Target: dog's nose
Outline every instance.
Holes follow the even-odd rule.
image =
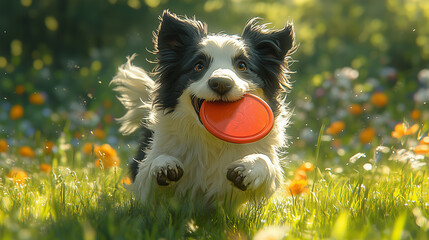
[[[221,95],[223,95],[230,91],[232,88],[234,84],[234,82],[229,78],[220,77],[217,77],[209,79],[208,84],[212,90]]]

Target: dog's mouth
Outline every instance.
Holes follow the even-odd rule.
[[[203,99],[197,98],[196,96],[192,95],[191,98],[191,102],[195,111],[197,115],[201,122],[200,115],[200,110],[202,105],[205,100]]]

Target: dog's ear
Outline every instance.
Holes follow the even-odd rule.
[[[195,45],[201,38],[207,35],[207,28],[205,24],[201,22],[194,19],[181,18],[171,13],[167,10],[165,10],[160,18],[160,24],[158,29],[154,36],[155,50],[159,52],[166,50],[171,50],[177,52],[183,51],[187,46]]]
[[[242,38],[246,40],[249,44],[252,49],[254,49],[261,58],[266,60],[283,61],[285,57],[293,51],[294,47],[294,34],[293,25],[288,23],[283,29],[277,30],[271,30],[266,28],[265,25],[257,25],[257,17],[248,22],[244,29],[242,34]]]

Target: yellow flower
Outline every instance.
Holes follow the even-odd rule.
[[[22,117],[24,113],[24,110],[22,106],[20,105],[14,105],[10,110],[10,114],[9,112],[10,117],[12,120],[16,120]]]
[[[52,170],[52,166],[50,164],[42,163],[41,165],[40,163],[40,167],[39,165],[41,171],[45,173],[50,173]]]
[[[15,91],[18,95],[22,95],[25,91],[25,87],[22,85],[17,85],[15,89]]]
[[[339,133],[345,129],[345,123],[342,121],[338,121],[331,123],[331,125],[326,129],[326,133],[331,135],[335,135]]]
[[[363,130],[362,131],[359,136],[360,141],[362,144],[366,144],[371,142],[375,136],[376,134],[376,130],[370,127]]]
[[[82,148],[83,152],[87,155],[91,155],[93,152],[94,148],[94,144],[89,142],[87,143],[85,143]]]
[[[119,166],[120,162],[120,160],[117,155],[116,151],[108,144],[104,144],[100,146],[95,146],[94,151],[95,155],[99,158],[95,161],[95,163],[97,167],[101,167],[100,165],[100,161],[104,169]]]
[[[5,152],[8,150],[8,144],[6,140],[4,139],[0,139],[0,153]]]
[[[44,98],[43,94],[39,93],[34,93],[29,96],[29,102],[36,105],[42,105],[45,101],[45,96]]]
[[[13,169],[7,174],[7,178],[8,178],[13,181],[14,184],[16,184],[20,185],[25,184],[28,179],[28,176],[26,172],[22,170],[18,169]]]
[[[386,94],[382,92],[377,92],[372,95],[370,100],[371,102],[371,103],[380,108],[386,106],[388,102],[388,99]]]
[[[350,105],[348,109],[351,114],[354,115],[360,115],[362,113],[363,109],[363,107],[359,104],[354,104]]]
[[[417,124],[415,124],[409,128],[403,123],[400,123],[396,125],[393,132],[391,134],[392,137],[400,139],[398,138],[401,138],[403,136],[411,135],[416,133],[418,131],[419,127]]]
[[[22,146],[19,150],[19,154],[24,157],[34,157],[35,155],[35,151],[34,153],[33,149],[28,146]]]

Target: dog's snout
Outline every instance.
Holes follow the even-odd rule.
[[[209,79],[208,84],[212,90],[221,95],[223,95],[230,91],[233,87],[234,83],[232,79],[223,77],[217,77]]]

